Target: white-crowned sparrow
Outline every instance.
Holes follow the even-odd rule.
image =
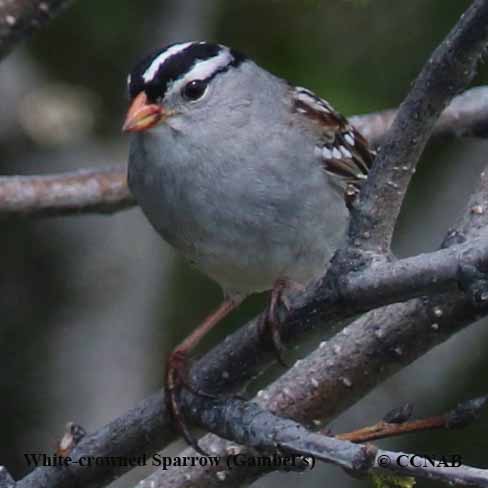
[[[220,284],[224,292],[224,302],[192,335],[176,348],[169,359],[166,384],[170,407],[186,437],[192,441],[182,421],[175,390],[181,385],[187,355],[204,334],[249,294],[271,289],[280,290],[289,282],[305,285],[322,274],[344,234],[348,218],[347,204],[354,196],[367,174],[372,158],[366,140],[337,112],[326,102],[307,89],[293,86],[263,69],[241,53],[222,45],[205,42],[185,42],[171,45],[155,52],[137,65],[127,80],[131,103],[123,129],[131,133],[128,179],[130,188],[145,214],[157,231],[192,263]]]

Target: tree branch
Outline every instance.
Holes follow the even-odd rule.
[[[235,399],[209,402],[206,398],[193,396],[192,404],[193,420],[199,422],[201,426],[221,436],[232,440],[251,449],[250,457],[276,452],[293,453],[331,463],[346,469],[357,475],[365,474],[373,468],[391,470],[397,473],[430,479],[470,486],[488,487],[488,471],[467,466],[452,467],[423,465],[420,461],[414,467],[405,461],[413,456],[412,454],[398,453],[383,450],[379,451],[375,446],[357,444],[312,432],[292,420],[279,417],[255,404]],[[220,469],[224,471],[228,466],[226,462]],[[419,456],[417,461],[425,459]],[[247,456],[241,453],[242,459]],[[233,459],[231,454],[228,459]]]
[[[361,250],[384,255],[388,254],[396,221],[413,172],[424,148],[432,133],[435,124],[442,111],[456,94],[460,93],[473,78],[477,64],[488,42],[488,0],[475,0],[463,15],[423,68],[414,85],[400,107],[391,128],[386,135],[380,151],[374,162],[370,175],[360,193],[360,201],[354,208],[348,234]]]
[[[383,313],[382,317],[369,314],[369,320],[360,319],[295,367],[258,399],[262,405],[279,414],[283,413],[304,422],[331,415],[352,402],[397,369],[405,365],[473,320],[481,312],[459,292],[452,292],[440,301],[435,304],[443,312],[438,318],[427,303],[412,323],[412,313],[416,311],[417,301],[402,305],[402,313],[392,308],[375,313]],[[107,456],[129,456],[158,450],[175,438],[162,392],[147,399],[140,405],[95,433],[84,438],[71,454],[73,458],[86,455]],[[262,350],[262,340],[256,330],[255,321],[235,333],[196,363],[192,370],[192,384],[199,389],[210,391],[217,386],[219,391],[226,391],[250,378],[274,357],[271,348],[267,352]],[[89,468],[72,465],[68,469],[38,468],[18,483],[18,487],[36,487],[43,484],[54,487],[71,487],[74,478],[85,486],[102,486],[106,482],[129,468],[100,466]],[[302,319],[283,324],[284,340],[298,339],[312,325],[306,315]],[[354,303],[343,294],[330,315],[336,320],[354,314]],[[388,302],[388,290],[395,294],[402,293],[400,288],[394,288],[372,278],[370,282],[374,290]],[[485,232],[481,224],[486,224],[486,213],[474,214],[468,211],[469,217],[479,225],[473,238],[480,239]],[[483,174],[483,198],[473,200],[478,207],[488,205],[488,177]],[[402,265],[400,261],[392,265],[378,265],[378,270],[396,269]],[[203,444],[209,452],[214,452],[214,440]],[[453,256],[463,256],[473,260],[474,254],[453,252]],[[468,249],[471,244],[468,240],[454,249]],[[357,274],[359,284],[363,274],[374,272],[369,268]],[[233,483],[251,474],[247,469],[245,475],[241,472]],[[308,316],[319,318],[312,308]],[[444,288],[440,281],[430,285]],[[186,404],[191,404],[192,399],[184,397]],[[439,325],[432,329],[433,319]],[[412,293],[418,293],[413,285]],[[369,293],[363,287],[361,293]]]
[[[386,419],[381,420],[373,425],[361,428],[350,432],[334,435],[335,438],[352,442],[364,442],[398,436],[408,433],[415,433],[427,430],[460,428],[464,428],[478,418],[482,409],[487,405],[488,397],[484,396],[461,403],[454,409],[444,414],[410,421],[408,419],[399,422]]]
[[[349,432],[333,436],[338,439],[357,443],[361,442],[365,442],[399,436],[409,433],[417,433],[422,431],[431,430],[442,429],[446,428],[446,416],[441,415],[400,423],[389,423],[382,420],[373,425],[365,427]]]
[[[346,469],[356,475],[364,475],[373,469],[390,470],[403,475],[413,475],[420,478],[435,479],[449,483],[455,482],[462,485],[488,487],[488,470],[464,466],[447,467],[443,464],[439,466],[431,466],[429,462],[421,463],[425,458],[416,455],[416,465],[410,465],[409,460],[415,455],[381,450],[370,444],[366,445],[357,444],[320,434],[314,433],[292,420],[279,417],[255,404],[236,399],[215,401],[193,396],[192,406],[194,410],[193,419],[206,429],[210,429],[221,436],[232,439],[239,444],[246,447],[234,446],[222,454],[220,449],[211,453],[221,461],[206,470],[212,472],[215,486],[237,486],[234,474],[230,483],[227,477],[233,470],[246,471],[246,481],[250,481],[248,471],[261,473],[279,468],[279,464],[256,469],[254,464],[247,464],[245,459],[275,455],[279,458],[286,458],[290,453],[299,455],[309,459],[311,466],[318,460],[334,464]],[[146,479],[144,484],[157,488],[173,486],[181,486],[171,479],[171,474],[165,470],[155,473]],[[214,486],[199,478],[186,476],[187,486]],[[197,454],[186,450],[181,456]],[[295,460],[294,467],[299,467],[300,463]],[[236,458],[241,462],[237,466]]]
[[[0,3],[0,60],[4,58],[15,46],[18,43],[30,37],[33,33],[46,25],[49,21],[60,13],[65,8],[70,4],[72,0],[16,0],[14,1],[4,1]]]
[[[455,97],[449,105],[442,113],[434,127],[432,135],[433,138],[459,138],[463,137],[484,138],[488,137],[488,87],[480,86],[468,90],[462,94]],[[375,146],[380,145],[386,133],[391,126],[397,114],[397,109],[391,109],[369,114],[349,117],[350,122],[367,138],[371,145]]]
[[[464,294],[454,290],[434,297],[412,300],[408,302],[392,305],[369,313],[354,322],[327,342],[322,342],[317,350],[296,364],[276,381],[258,394],[258,400],[261,406],[279,415],[285,415],[299,422],[313,423],[317,426],[328,422],[352,405],[383,381],[459,331],[483,315]],[[145,480],[153,483],[154,488],[186,488],[190,479],[193,487],[204,488],[234,488],[243,483],[250,483],[268,471],[255,468],[236,468],[226,471],[218,477],[211,467],[173,467],[165,471],[156,471]],[[235,369],[242,370],[251,366],[247,363],[241,363],[240,348],[247,349],[246,338],[239,330],[218,346],[197,363],[195,370],[202,371],[202,376],[194,375],[193,381],[205,381],[206,370],[216,379],[221,378],[223,372],[227,372],[225,378],[235,378]],[[465,212],[455,230],[449,231],[445,246],[483,235],[488,224],[488,212],[479,212],[472,209],[488,208],[488,171],[481,174],[479,187],[469,200]],[[234,451],[235,444],[208,433],[198,442],[204,449],[216,455],[226,456]],[[178,455],[191,456],[197,455],[190,447]],[[206,368],[206,363],[212,363],[219,373]],[[232,369],[232,358],[236,360],[237,368]],[[251,368],[250,374],[255,374],[256,370]]]
[[[111,213],[135,204],[126,183],[126,172],[118,168],[107,168],[100,170],[84,170],[56,175],[40,176],[12,176],[0,177],[0,218],[25,215],[34,216],[59,215],[92,212]]]
[[[258,394],[258,400],[261,406],[280,415],[285,415],[299,422],[316,426],[323,425],[345,410],[387,378],[480,317],[475,308],[465,300],[461,294],[451,295],[447,294],[434,301],[415,300],[405,304],[395,305],[371,313],[350,325],[292,368],[274,383]],[[250,483],[270,471],[266,469],[245,467],[227,470],[218,477],[211,467],[173,467],[165,471],[157,470],[145,480],[153,483],[154,488],[186,488],[190,479],[194,488],[231,488]],[[223,440],[212,434],[208,434],[198,441],[201,447],[214,455],[226,457],[235,450],[235,443]],[[198,455],[191,448],[187,448],[177,456],[193,456]],[[444,314],[436,319],[433,311],[437,308]],[[243,454],[249,452],[244,448],[238,447]]]
[[[258,453],[275,452],[276,450],[295,453],[331,463],[346,469],[357,475],[366,473],[373,468],[392,470],[403,475],[413,475],[420,478],[435,479],[449,483],[455,482],[462,485],[488,487],[488,471],[468,466],[444,467],[439,468],[423,466],[421,462],[412,467],[404,458],[411,458],[413,454],[397,453],[378,449],[371,445],[357,445],[357,450],[352,447],[356,445],[347,441],[330,442],[331,438],[338,441],[337,437],[330,437],[311,432],[292,420],[279,417],[253,403],[235,399],[222,401],[210,402],[205,398],[199,397],[193,400],[193,419],[203,427],[221,436],[232,440],[249,448],[257,449]],[[424,458],[419,456],[418,461]]]
[[[317,433],[312,433],[295,421],[278,416],[262,408],[256,403],[243,401],[238,399],[212,400],[199,396],[193,395],[193,404],[194,409],[193,420],[225,438],[229,438],[240,444],[261,452],[275,453],[277,449],[315,457],[323,461],[332,463],[344,468],[354,471],[367,471],[373,466],[376,450]]]

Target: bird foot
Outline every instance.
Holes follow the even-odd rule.
[[[278,315],[278,311],[279,305],[283,305],[288,312],[290,309],[290,304],[284,292],[288,290],[304,291],[304,287],[300,284],[284,278],[275,281],[271,295],[265,310],[259,319],[258,326],[258,331],[260,336],[263,340],[267,339],[268,334],[270,335],[277,360],[284,368],[290,367],[284,359],[284,354],[286,350],[281,338],[281,321]]]
[[[167,408],[178,430],[182,435],[188,444],[196,451],[205,456],[209,455],[199,446],[198,442],[188,427],[179,396],[183,388],[188,390],[194,395],[213,400],[224,400],[230,398],[236,398],[241,400],[245,400],[244,396],[237,395],[227,395],[213,394],[196,388],[192,385],[188,375],[189,367],[188,357],[185,351],[176,349],[170,355],[167,361],[166,371],[165,392],[165,396],[167,404]]]
[[[168,358],[166,367],[165,386],[165,397],[168,411],[172,417],[175,425],[178,430],[189,444],[198,452],[203,455],[208,455],[200,447],[188,427],[182,407],[180,396],[182,389],[185,388],[194,395],[215,400],[223,397],[215,395],[193,388],[189,380],[188,355],[198,344],[203,337],[234,309],[238,306],[241,300],[233,298],[224,300],[216,310],[212,313],[183,341],[178,345]]]
[[[167,361],[166,369],[165,388],[165,396],[168,410],[178,430],[189,445],[203,456],[209,456],[199,445],[198,442],[188,427],[185,416],[182,409],[180,395],[182,388],[185,388],[193,394],[214,400],[216,396],[192,387],[188,378],[188,359],[185,351],[175,350],[170,355]]]

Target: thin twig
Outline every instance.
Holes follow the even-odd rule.
[[[444,414],[411,421],[407,420],[403,421],[392,421],[387,417],[373,425],[361,428],[350,432],[334,435],[335,438],[357,443],[399,436],[400,435],[428,430],[442,429],[465,428],[478,418],[488,401],[488,395],[460,403],[452,410]],[[326,432],[322,431],[323,434],[330,435]]]
[[[446,419],[444,415],[442,415],[396,424],[380,421],[373,425],[361,428],[353,431],[333,436],[338,439],[345,440],[356,443],[365,442],[399,436],[408,433],[416,433],[422,431],[446,428]]]

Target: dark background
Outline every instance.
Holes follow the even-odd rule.
[[[127,140],[119,131],[127,105],[125,86],[127,71],[147,52],[169,42],[196,39],[216,40],[240,49],[277,74],[316,91],[347,116],[398,105],[424,62],[471,2],[458,0],[362,1],[183,0],[107,1],[84,0],[76,3],[66,13],[0,65],[0,135],[1,169],[4,174],[43,173],[126,163]],[[36,451],[51,452],[67,421],[72,419],[91,431],[103,425],[161,386],[165,354],[221,299],[218,287],[185,265],[157,235],[136,208],[110,216],[89,216],[1,222],[0,252],[0,460],[17,478],[28,472],[22,453]],[[375,421],[387,411],[409,400],[414,403],[416,416],[442,413],[460,401],[486,393],[487,343],[488,333],[482,323],[465,330],[391,379],[334,422],[333,431],[349,430]],[[396,251],[403,256],[435,249],[463,206],[487,160],[485,142],[465,140],[432,145],[424,155],[399,222],[395,244]],[[463,431],[427,433],[381,444],[392,448],[434,454],[460,453],[465,463],[486,467],[488,416],[484,415],[475,425]],[[322,487],[325,480],[335,486],[361,485],[334,467],[323,467],[305,475],[276,474],[256,482],[255,487],[294,486],[298,478],[306,487]],[[250,299],[221,329],[220,336],[252,316],[264,302],[262,298]],[[132,486],[141,473],[133,473],[115,483],[119,486]],[[485,66],[475,84],[487,82]],[[216,332],[206,346],[220,337]]]

